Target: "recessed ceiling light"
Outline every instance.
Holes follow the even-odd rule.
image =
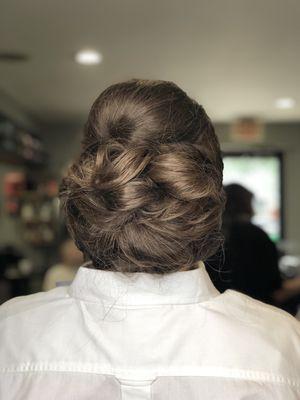
[[[89,49],[85,49],[80,51],[75,54],[75,61],[80,64],[87,65],[91,65],[100,64],[102,60],[102,54],[97,51]]]
[[[275,102],[275,106],[280,109],[289,109],[294,107],[295,105],[295,100],[293,98],[289,98],[287,97],[285,98],[278,98]]]

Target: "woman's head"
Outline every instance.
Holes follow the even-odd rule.
[[[225,220],[233,221],[240,220],[250,220],[253,216],[254,213],[252,205],[253,197],[253,193],[241,185],[236,183],[225,186],[226,200],[226,205],[224,214]]]
[[[132,80],[110,86],[95,101],[91,109],[85,129],[80,157],[71,166],[61,185],[60,196],[69,230],[77,245],[92,262],[96,268],[126,272],[166,273],[194,267],[199,260],[205,260],[217,251],[221,243],[220,226],[224,200],[222,189],[222,163],[219,145],[211,122],[202,107],[190,98],[174,83],[163,81]]]

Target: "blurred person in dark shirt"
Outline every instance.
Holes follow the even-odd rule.
[[[233,289],[241,292],[261,301],[284,308],[293,314],[297,312],[297,303],[290,301],[300,295],[300,277],[284,281],[281,276],[278,265],[279,256],[276,246],[263,229],[262,229],[251,222],[254,213],[252,205],[254,194],[244,187],[238,184],[230,184],[224,188],[226,193],[227,199],[226,205],[223,217],[223,230],[225,238],[225,243],[224,248],[207,262],[209,273],[213,282],[220,292],[224,292],[227,289]]]

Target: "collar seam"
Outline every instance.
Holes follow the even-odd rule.
[[[174,306],[180,306],[201,304],[208,303],[221,295],[221,293],[215,293],[211,294],[205,298],[201,297],[202,296],[196,297],[187,297],[183,298],[179,297],[180,302],[171,301],[163,303],[156,302],[134,303],[121,303],[108,301],[100,297],[98,301],[94,301],[77,295],[69,289],[68,293],[70,297],[81,302],[95,304],[100,305],[104,304],[109,306],[113,306],[115,308],[124,308],[128,307],[135,308],[145,307]]]

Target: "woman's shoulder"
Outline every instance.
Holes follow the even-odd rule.
[[[217,301],[224,305],[225,309],[229,310],[234,315],[238,315],[243,316],[243,319],[251,324],[261,323],[261,327],[269,328],[274,326],[278,329],[293,329],[300,334],[300,321],[287,312],[274,306],[255,299],[245,294],[235,290],[228,289],[221,295],[217,297]]]
[[[35,294],[13,298],[0,306],[0,340],[1,344],[0,359],[0,370],[4,370],[9,366],[16,366],[23,362],[31,361],[34,359],[39,360],[41,349],[48,349],[47,356],[51,355],[51,341],[58,342],[61,331],[62,321],[68,322],[65,317],[70,309],[70,296],[69,298],[67,287],[59,287],[46,292],[40,292]]]
[[[298,360],[298,365],[300,368],[300,322],[290,314],[283,310],[255,299],[249,296],[234,290],[228,289],[215,301],[219,303],[218,308],[221,309],[234,326],[239,326],[241,330],[246,330],[252,335],[254,342],[265,345],[270,349],[274,349],[280,351],[284,354],[288,353],[291,357],[297,354]]]
[[[61,286],[45,292],[40,292],[29,295],[23,296],[19,296],[11,299],[7,301],[0,306],[0,323],[9,318],[20,316],[29,312],[31,312],[37,309],[42,309],[43,312],[50,307],[53,302],[60,301],[68,297],[67,287]]]
[[[221,347],[226,346],[226,354],[230,354],[230,357],[235,357],[236,363],[240,368],[261,371],[268,371],[279,377],[287,377],[300,383],[299,379],[300,359],[300,322],[285,311],[259,301],[239,292],[232,290],[227,290],[215,298],[213,302],[209,305],[209,309],[218,321],[217,325],[222,327],[220,335],[222,340]]]

